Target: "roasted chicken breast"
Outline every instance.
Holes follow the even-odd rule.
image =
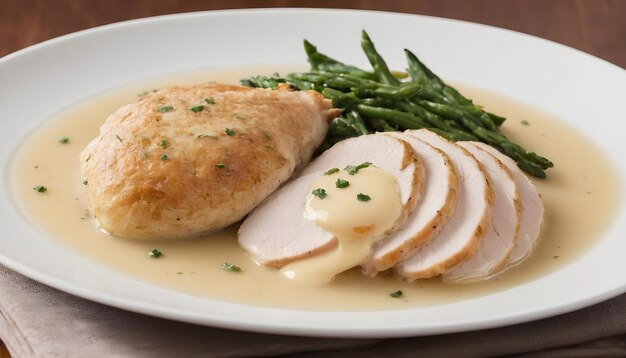
[[[298,169],[307,163],[325,136],[329,120],[338,113],[321,94],[311,91],[270,90],[219,84],[204,84],[192,86],[165,88],[145,96],[135,103],[124,106],[111,115],[100,129],[100,133],[80,154],[81,176],[85,182],[89,210],[103,229],[116,236],[145,239],[187,237],[218,230],[241,219]]]

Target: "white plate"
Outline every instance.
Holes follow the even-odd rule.
[[[0,161],[4,173],[0,190],[0,213],[3,234],[0,239],[0,263],[35,280],[87,299],[145,314],[206,325],[264,332],[319,336],[352,337],[393,337],[462,331],[512,324],[558,314],[593,304],[626,291],[626,239],[626,213],[622,205],[614,223],[600,242],[581,258],[563,269],[531,282],[497,294],[438,307],[382,312],[314,312],[261,308],[208,300],[157,288],[107,271],[100,266],[72,254],[44,237],[27,223],[15,210],[6,179],[8,164],[16,147],[28,131],[62,109],[99,92],[157,76],[211,67],[272,63],[297,64],[305,61],[301,43],[305,37],[339,59],[365,66],[358,42],[360,29],[367,29],[393,68],[403,68],[402,47],[412,48],[445,78],[496,91],[548,111],[582,129],[609,154],[620,172],[622,203],[626,176],[626,145],[623,136],[626,131],[626,71],[596,58],[566,47],[519,33],[456,21],[419,16],[375,12],[289,9],[224,11],[167,16],[110,25],[66,36],[37,45],[0,59]]]

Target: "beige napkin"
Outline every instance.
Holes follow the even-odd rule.
[[[371,357],[387,356],[392,357],[468,357],[521,354],[536,357],[626,357],[626,294],[592,307],[549,319],[497,329],[437,336],[379,340],[335,339],[295,337],[243,332],[198,326],[145,316],[90,302],[42,285],[0,266],[0,335],[13,357],[209,357],[281,356],[332,357],[354,356]]]

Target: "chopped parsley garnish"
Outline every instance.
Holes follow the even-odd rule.
[[[66,144],[69,143],[70,139],[69,137],[65,136],[58,138],[58,142],[62,144]]]
[[[358,194],[357,195],[357,200],[365,202],[372,200],[370,196],[365,194],[360,193]]]
[[[394,298],[398,298],[403,296],[403,291],[399,290],[389,294],[390,296]]]
[[[164,154],[160,156],[160,159],[164,161],[167,160],[168,160],[168,155],[166,154]]]
[[[331,175],[335,173],[339,172],[339,168],[332,168],[328,170],[323,174],[326,175]]]
[[[165,149],[167,148],[168,144],[167,140],[162,140],[160,145],[161,145],[162,148]]]
[[[87,180],[83,180],[82,184],[85,185],[89,184],[88,183],[88,181]]]
[[[221,266],[221,268],[225,270],[235,272],[239,272],[243,270],[240,267],[228,262],[224,262]]]
[[[42,185],[38,185],[32,188],[39,193],[43,193],[47,191],[48,190],[47,187],[46,187]]]
[[[373,164],[369,162],[365,162],[361,164],[356,166],[350,165],[347,166],[343,169],[348,172],[349,175],[353,175],[357,173],[360,169],[363,169],[368,167]]]
[[[174,107],[170,105],[165,105],[167,106],[163,106],[157,109],[158,112],[163,113],[171,111],[175,108]]]
[[[119,135],[115,135],[117,139],[118,139],[121,144],[122,142],[122,140],[120,136]]]
[[[162,256],[163,254],[162,252],[157,249],[154,249],[148,252],[148,256],[152,258],[158,258]]]
[[[233,136],[235,133],[235,131],[229,128],[227,128],[226,127],[225,132],[228,136]]]
[[[525,126],[529,126],[530,124],[531,123],[526,120],[522,120],[521,123],[521,124]]]
[[[199,106],[194,106],[189,108],[189,110],[195,113],[197,113],[203,111],[205,107],[204,105],[197,105]]]
[[[87,162],[91,159],[92,155],[91,154],[86,158],[85,162]]]
[[[335,183],[337,188],[345,188],[349,186],[349,181],[341,179],[337,179]]]
[[[318,197],[318,198],[323,199],[327,197],[327,193],[326,193],[325,189],[319,188],[312,190],[312,194]]]
[[[216,167],[221,169],[226,168],[226,165],[223,163],[218,163],[215,165]]]
[[[208,97],[210,98],[205,98],[204,101],[208,104],[215,104],[215,101],[213,97]]]

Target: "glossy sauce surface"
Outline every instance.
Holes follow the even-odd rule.
[[[486,295],[528,282],[561,268],[579,257],[597,241],[611,222],[617,205],[618,177],[600,150],[580,133],[547,114],[496,94],[457,85],[462,92],[490,111],[508,117],[503,130],[512,140],[551,159],[556,166],[548,171],[548,180],[534,180],[543,199],[546,210],[540,242],[534,253],[525,263],[489,281],[469,284],[445,284],[435,279],[404,283],[391,276],[368,278],[353,270],[343,273],[329,284],[320,286],[297,285],[283,277],[279,271],[258,266],[236,243],[236,226],[204,238],[166,241],[134,241],[109,236],[98,230],[87,212],[83,201],[82,182],[78,172],[78,154],[96,134],[107,116],[120,106],[135,101],[141,93],[156,88],[212,81],[232,83],[252,74],[274,73],[278,65],[184,74],[121,88],[84,101],[52,118],[25,139],[15,158],[10,175],[16,202],[25,216],[49,238],[67,247],[72,254],[88,257],[114,272],[157,286],[193,295],[250,305],[317,310],[373,310],[410,308],[445,304]],[[242,268],[238,272],[221,269],[225,261]],[[159,249],[163,254],[159,259],[147,256],[151,249]],[[45,185],[49,190],[42,194],[32,190],[36,185]],[[303,69],[280,66],[281,73]],[[389,294],[400,290],[405,294],[399,298],[392,298]],[[69,142],[62,144],[57,140],[67,135]]]
[[[304,216],[331,233],[338,241],[338,247],[313,257],[294,262],[281,269],[283,275],[299,283],[319,285],[328,283],[336,275],[362,263],[371,253],[374,242],[383,237],[385,233],[392,229],[400,217],[402,210],[399,188],[394,176],[383,170],[370,165],[351,174],[344,170],[320,176],[312,184],[307,195]]]

